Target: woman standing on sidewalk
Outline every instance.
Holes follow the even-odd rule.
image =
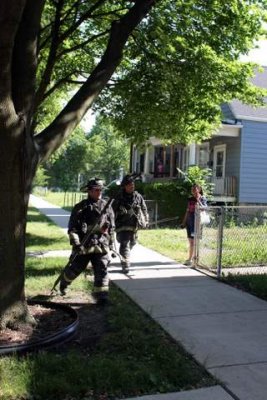
[[[194,256],[194,250],[195,228],[195,209],[197,204],[202,207],[207,205],[207,200],[203,196],[202,188],[199,184],[194,184],[191,189],[192,196],[188,200],[186,212],[183,219],[181,226],[186,228],[187,232],[187,236],[189,243],[189,255],[188,259],[183,264],[191,267]]]

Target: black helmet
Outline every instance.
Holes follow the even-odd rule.
[[[100,178],[95,177],[88,180],[87,184],[81,187],[79,191],[86,192],[89,190],[97,188],[103,189],[104,185],[103,184],[103,180]]]
[[[121,186],[125,186],[129,184],[134,182],[135,180],[134,176],[130,174],[128,174],[124,176],[121,182]]]

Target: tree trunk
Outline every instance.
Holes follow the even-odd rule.
[[[1,156],[0,157],[0,179],[1,183],[0,206],[0,269],[1,273],[0,286],[0,328],[10,327],[17,328],[21,323],[29,322],[32,320],[28,312],[25,297],[24,286],[25,276],[24,272],[25,254],[25,236],[27,212],[31,181],[36,168],[37,158],[34,153],[32,141],[27,138],[24,121],[17,119],[1,132],[0,141]]]

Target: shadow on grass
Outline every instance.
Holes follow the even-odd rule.
[[[62,243],[62,240],[65,239],[65,236],[63,235],[58,239],[40,236],[38,235],[26,233],[26,241],[27,247],[32,246],[37,246],[41,248],[45,246],[49,246],[49,245],[58,243]]]
[[[45,277],[54,276],[55,274],[59,274],[63,269],[67,263],[62,261],[62,265],[57,267],[51,268],[52,267],[46,268],[46,267],[39,269],[32,267],[27,267],[26,272],[26,278]]]
[[[35,208],[30,207],[28,210],[27,217],[27,221],[28,223],[35,222],[44,223],[44,222],[48,224],[49,225],[53,225],[54,227],[55,223],[54,222],[43,214],[38,213]]]

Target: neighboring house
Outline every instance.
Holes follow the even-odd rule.
[[[226,202],[244,204],[267,204],[267,107],[255,108],[243,104],[236,100],[228,104],[223,104],[222,109],[225,118],[219,130],[210,139],[199,144],[192,144],[188,146],[178,145],[165,146],[156,138],[150,138],[145,153],[140,153],[134,145],[132,151],[132,170],[143,173],[144,182],[177,178],[177,167],[185,171],[190,165],[198,165],[203,168],[210,167],[213,172],[212,180],[214,184],[214,200],[218,202]],[[264,71],[258,74],[253,80],[256,86],[267,88],[267,67],[264,67]]]

